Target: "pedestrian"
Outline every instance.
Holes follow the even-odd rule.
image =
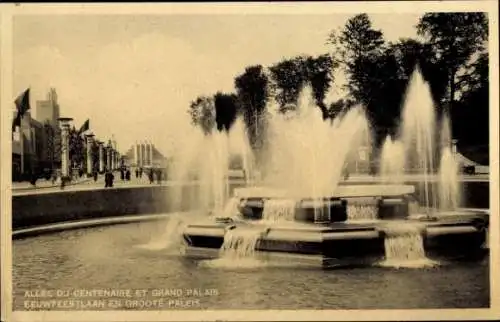
[[[148,174],[149,180],[151,185],[154,181],[154,176],[153,169],[150,169],[149,173]]]
[[[120,177],[123,182],[125,179],[125,172],[123,168],[120,168]]]
[[[105,176],[105,188],[112,187],[113,187],[113,184],[114,176],[110,170],[107,170]]]
[[[37,176],[35,172],[32,172],[30,177],[30,181],[31,185],[34,185],[32,186],[36,187]]]
[[[127,168],[125,176],[127,181],[130,181],[131,175],[129,168],[128,170]]]
[[[114,176],[112,172],[110,172],[110,187],[113,187],[114,183]]]
[[[136,178],[140,177],[139,176],[139,170],[140,169],[136,168],[135,173]]]
[[[66,181],[69,179],[66,177],[62,176],[60,177],[61,183],[61,190],[64,190],[66,183]]]
[[[158,168],[157,173],[157,183],[160,184],[161,184],[162,176],[162,172],[160,168]]]
[[[105,184],[105,188],[108,188],[109,186],[110,178],[110,174],[108,169],[106,169],[105,172],[104,176]]]

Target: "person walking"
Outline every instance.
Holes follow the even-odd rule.
[[[153,169],[150,169],[149,173],[148,174],[149,180],[151,185],[154,181],[154,174]]]
[[[157,173],[157,183],[160,184],[161,184],[162,176],[162,172],[160,168],[158,168]]]
[[[105,188],[112,187],[113,187],[113,184],[114,176],[110,170],[109,169],[106,171],[105,178]]]
[[[125,177],[126,181],[130,181],[131,177],[131,174],[129,169],[127,169],[125,175]]]

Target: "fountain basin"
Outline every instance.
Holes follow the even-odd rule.
[[[471,258],[484,253],[484,245],[487,239],[489,216],[486,212],[477,210],[460,210],[428,214],[410,213],[411,194],[413,187],[402,186],[390,188],[384,187],[383,192],[374,197],[370,194],[374,193],[373,188],[369,191],[346,189],[334,197],[314,199],[310,198],[299,199],[285,205],[294,211],[293,217],[270,220],[264,209],[269,200],[287,200],[288,196],[282,192],[246,189],[236,190],[234,200],[238,201],[237,207],[224,210],[223,215],[200,222],[187,225],[183,233],[186,256],[196,258],[216,258],[223,255],[222,250],[227,236],[241,233],[256,240],[252,256],[268,258],[292,260],[314,266],[328,267],[372,264],[387,259],[387,240],[411,235],[419,240],[427,258],[434,259],[448,259]],[[348,219],[347,208],[352,205],[374,207],[378,211],[375,217],[358,220]],[[272,205],[280,207],[280,202]],[[257,197],[261,193],[266,197]]]
[[[471,258],[484,253],[483,247],[487,237],[487,218],[484,214],[471,212],[466,214],[461,213],[459,219],[444,218],[433,221],[424,221],[416,219],[408,219],[404,223],[394,220],[376,220],[371,222],[351,222],[324,224],[291,223],[282,225],[263,222],[245,222],[219,223],[211,221],[188,225],[183,233],[186,256],[196,258],[216,258],[220,256],[220,250],[224,242],[224,238],[228,230],[247,230],[252,229],[261,233],[255,247],[256,253],[258,258],[297,260],[304,264],[321,267],[370,264],[384,260],[386,254],[385,245],[385,239],[392,234],[405,234],[398,227],[411,225],[417,228],[419,233],[422,238],[426,256],[433,259],[448,259]]]

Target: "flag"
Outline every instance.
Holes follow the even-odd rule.
[[[30,88],[28,88],[16,98],[15,102],[14,102],[16,106],[16,115],[13,120],[12,129],[14,133],[16,126],[21,126],[21,120],[25,113],[27,111],[31,108],[30,105]]]
[[[89,130],[89,119],[87,119],[81,127],[78,133],[80,134],[88,130]]]

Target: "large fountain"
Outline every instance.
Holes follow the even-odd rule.
[[[488,214],[460,209],[460,187],[457,163],[451,145],[450,122],[446,114],[438,120],[428,86],[417,69],[410,80],[397,136],[387,138],[381,151],[378,184],[350,185],[344,178],[345,165],[352,162],[361,148],[371,144],[370,126],[362,107],[350,108],[332,122],[323,120],[307,86],[302,92],[296,109],[284,115],[279,113],[268,116],[265,153],[257,169],[241,121],[228,132],[215,132],[210,135],[199,135],[191,153],[180,159],[174,172],[178,180],[186,180],[189,168],[198,173],[200,193],[193,202],[210,214],[184,225],[182,231],[185,255],[197,258],[229,258],[231,262],[249,258],[264,259],[283,259],[297,263],[324,267],[368,263],[395,265],[431,265],[436,258],[468,257],[479,253],[487,236]],[[228,159],[235,153],[242,158],[247,181],[245,187],[237,188],[230,194]],[[419,177],[419,185],[404,184],[409,173]],[[173,200],[180,200],[182,195],[172,195]]]

